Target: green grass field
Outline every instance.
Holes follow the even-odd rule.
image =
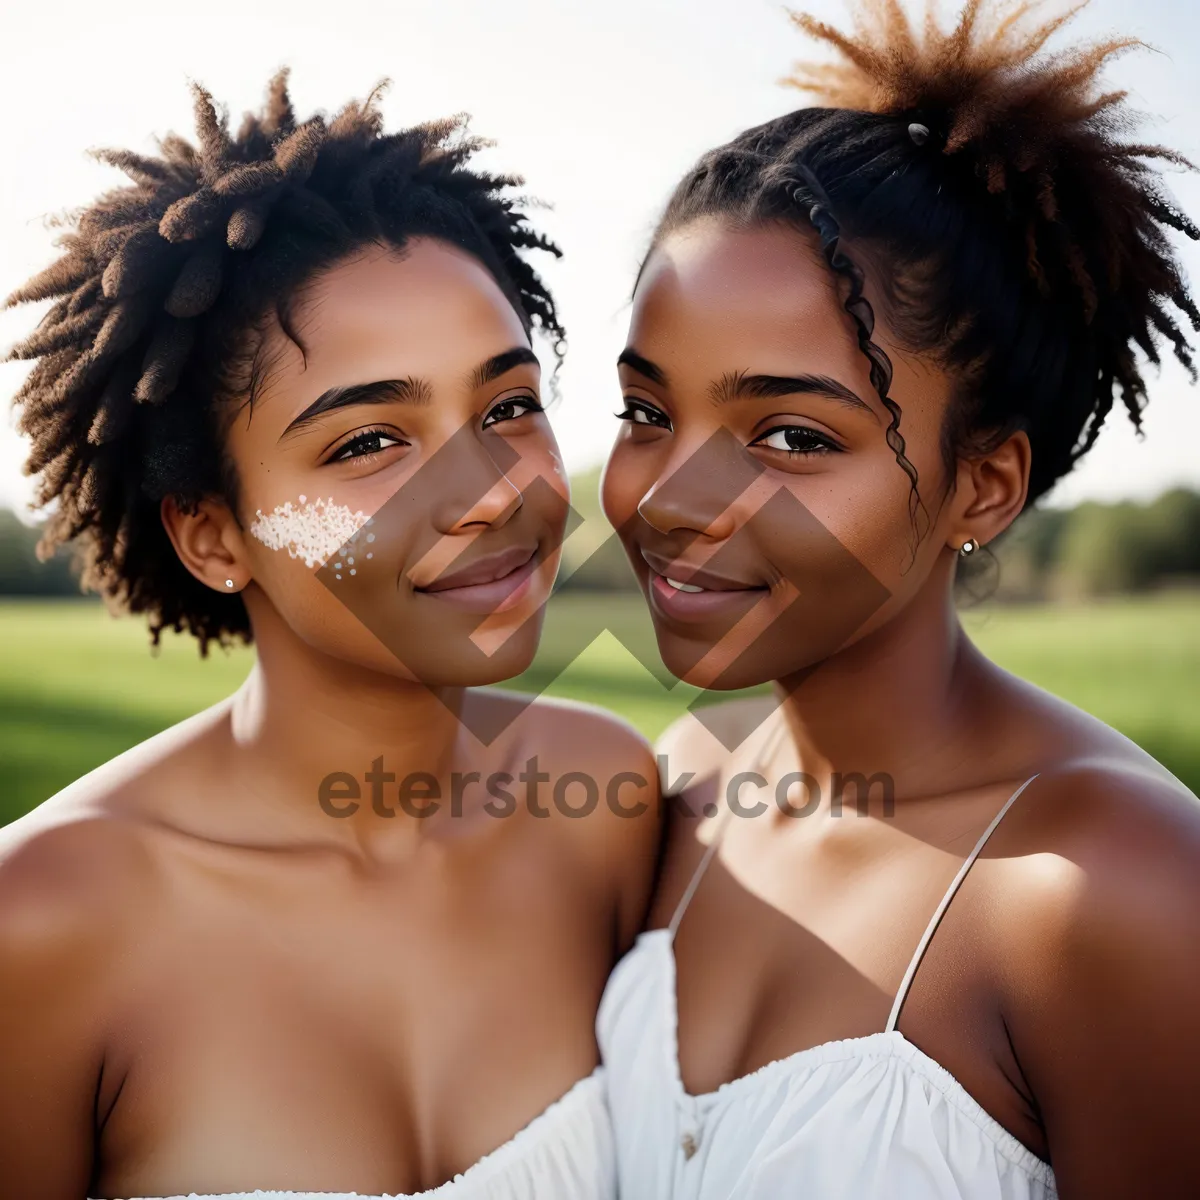
[[[240,684],[252,661],[252,651],[215,652],[204,662],[189,639],[167,637],[159,654],[151,655],[143,625],[134,619],[112,620],[100,605],[88,602],[0,602],[0,824],[13,819],[83,773],[144,738],[224,696]],[[1000,664],[1095,714],[1137,741],[1195,791],[1200,792],[1200,595],[1180,594],[1071,607],[983,608],[964,613],[964,624],[976,642]],[[553,694],[597,702],[619,711],[653,738],[697,695],[684,686],[666,688],[606,633],[549,686]],[[564,658],[555,646],[569,644],[569,626],[590,616],[586,606],[602,606],[603,622],[615,629],[638,627],[645,614],[637,597],[565,595],[544,639],[551,661]],[[542,687],[558,671],[535,666],[519,683]]]

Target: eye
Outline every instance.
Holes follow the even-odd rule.
[[[778,426],[761,435],[751,444],[787,453],[789,456],[840,452],[841,448],[829,438],[806,426]]]
[[[382,429],[362,431],[341,445],[326,462],[347,461],[376,454],[393,446],[410,444]]]
[[[630,397],[624,397],[626,407],[624,411],[614,414],[619,419],[635,425],[646,425],[671,430],[671,423],[667,415],[657,408],[637,399]]]
[[[501,401],[492,407],[483,421],[483,428],[487,428],[491,425],[516,419],[525,415],[544,412],[544,408],[538,400],[531,396],[514,396]]]

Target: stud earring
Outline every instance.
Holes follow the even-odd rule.
[[[972,538],[968,538],[963,544],[959,550],[960,556],[967,557],[976,551],[979,547],[978,542]]]
[[[234,583],[232,579],[226,579],[225,583],[227,588],[234,588]]]

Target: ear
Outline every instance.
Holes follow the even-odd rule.
[[[160,512],[164,527],[182,563],[196,579],[217,591],[228,594],[243,589],[251,578],[241,531],[233,514],[223,501],[206,499],[199,502],[193,512],[184,512],[173,498],[168,496],[161,503]]]
[[[985,456],[961,459],[958,466],[955,513],[950,529],[950,547],[957,552],[970,540],[981,546],[991,541],[1006,529],[1022,511],[1027,494],[1031,460],[1031,448],[1026,433],[1022,431],[1013,434]]]

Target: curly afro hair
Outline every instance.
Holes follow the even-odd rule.
[[[1039,23],[1037,1],[1005,4],[968,0],[951,32],[941,31],[931,16],[918,33],[897,0],[863,0],[855,6],[854,32],[848,35],[806,14],[791,14],[799,29],[835,50],[838,62],[800,65],[788,81],[822,101],[757,127],[705,155],[675,189],[654,240],[699,217],[716,214],[747,224],[785,221],[817,232],[828,265],[839,277],[877,391],[892,417],[887,439],[909,480],[913,521],[925,511],[900,429],[901,409],[889,396],[891,361],[872,340],[875,317],[863,293],[863,264],[873,271],[886,302],[891,326],[907,350],[933,356],[956,380],[957,394],[944,430],[943,453],[948,469],[958,454],[997,445],[1017,430],[1027,431],[1033,452],[1027,504],[1044,495],[1092,446],[1118,395],[1138,430],[1147,395],[1137,352],[1157,366],[1162,339],[1195,380],[1192,352],[1176,313],[1195,331],[1200,322],[1168,237],[1169,230],[1200,239],[1200,230],[1170,202],[1151,163],[1191,164],[1168,149],[1127,139],[1136,123],[1122,92],[1098,89],[1098,72],[1115,55],[1141,43],[1126,38],[1046,54],[1046,41],[1084,6]]]
[[[378,104],[381,88],[329,118],[295,120],[284,70],[271,82],[262,113],[247,114],[235,137],[207,91],[194,86],[197,144],[173,134],[161,139],[157,157],[110,149],[96,154],[132,180],[74,214],[59,260],[9,296],[7,304],[55,300],[32,335],[12,349],[10,358],[37,360],[16,398],[20,430],[33,441],[25,471],[39,476],[35,505],[56,504],[38,551],[43,557],[76,538],[83,554],[83,588],[100,592],[114,610],[147,614],[155,646],[164,628],[193,633],[205,655],[209,642],[251,641],[248,615],[239,596],[215,594],[183,568],[161,522],[160,501],[170,495],[187,512],[204,496],[221,495],[236,508],[237,484],[222,448],[228,421],[239,404],[254,403],[262,333],[274,317],[289,334],[288,301],[310,277],[369,242],[403,247],[411,238],[432,235],[476,256],[497,280],[530,333],[536,327],[551,336],[560,359],[565,338],[552,298],[523,252],[559,250],[531,227],[513,190],[523,180],[477,170],[469,161],[485,143],[469,134],[462,116],[385,134]]]

